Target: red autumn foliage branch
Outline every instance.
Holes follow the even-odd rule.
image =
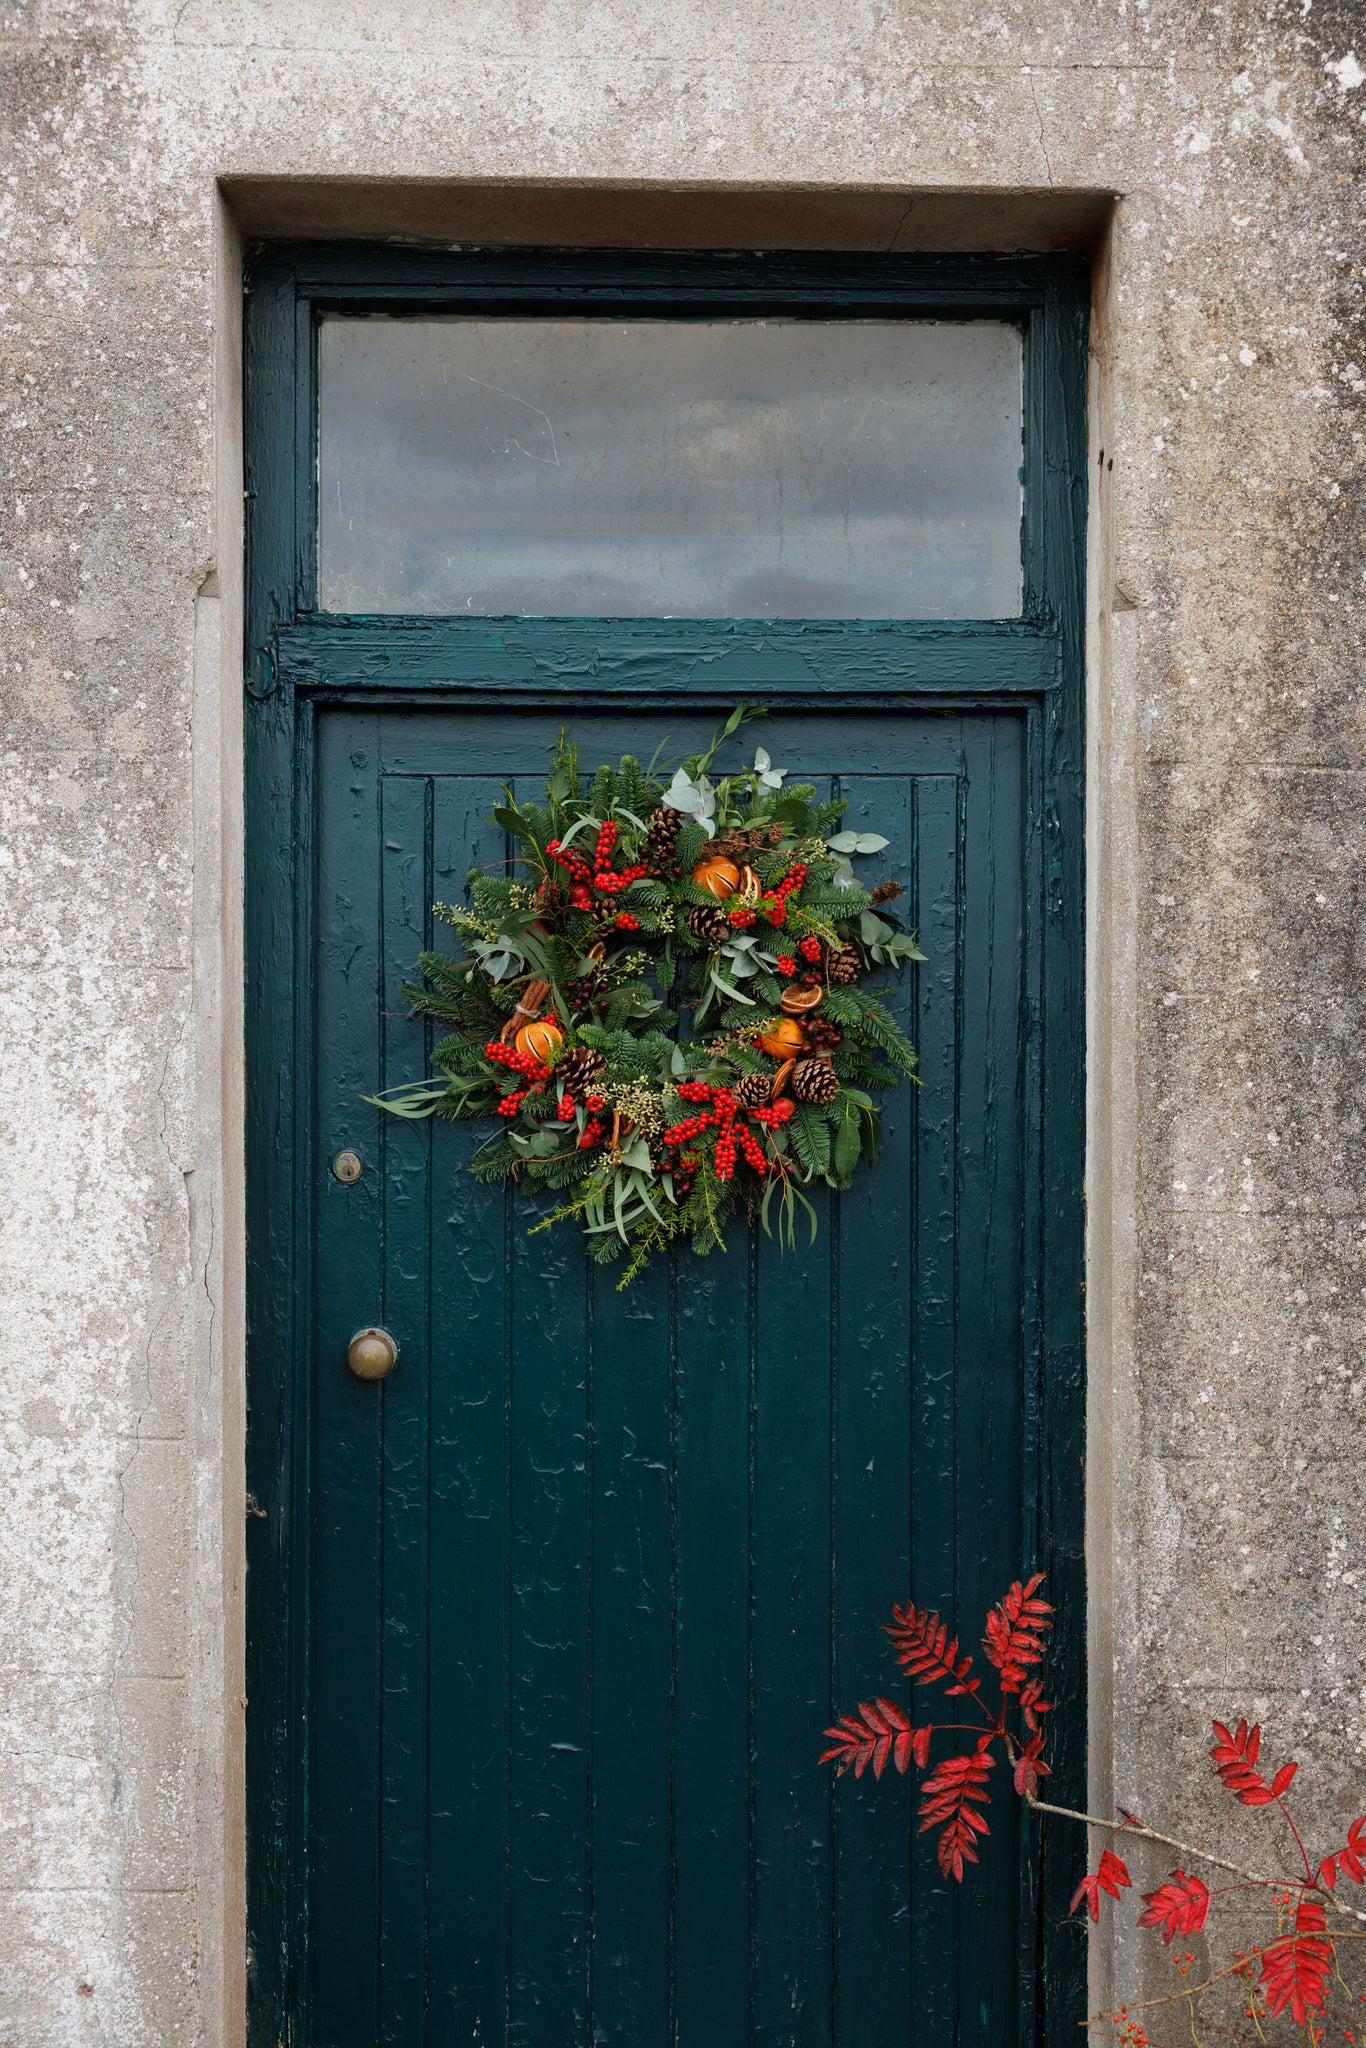
[[[1233,1730],[1215,1721],[1210,1756],[1220,1780],[1245,1808],[1276,1808],[1296,1848],[1303,1872],[1288,1877],[1255,1872],[1154,1829],[1129,1813],[1110,1823],[1039,1799],[1040,1782],[1051,1773],[1044,1757],[1044,1719],[1053,1709],[1039,1675],[1054,1611],[1041,1594],[1042,1573],[1014,1583],[987,1615],[980,1649],[996,1675],[992,1698],[945,1621],[929,1608],[896,1608],[886,1630],[901,1666],[917,1687],[936,1686],[970,1718],[913,1723],[905,1710],[881,1696],[828,1727],[822,1760],[860,1777],[869,1766],[879,1779],[889,1760],[902,1776],[914,1765],[925,1773],[918,1811],[921,1832],[938,1829],[937,1856],[944,1875],[960,1883],[986,1835],[995,1764],[1007,1763],[1015,1791],[1032,1808],[1107,1831],[1097,1868],[1083,1874],[1070,1903],[1098,1923],[1104,1898],[1117,1901],[1133,1881],[1114,1845],[1122,1833],[1160,1843],[1238,1880],[1211,1890],[1200,1875],[1179,1868],[1143,1898],[1138,1927],[1158,1932],[1165,1945],[1203,1933],[1213,1900],[1228,1894],[1266,1892],[1278,1918],[1271,1938],[1197,1984],[1189,1983],[1192,1955],[1177,1958],[1183,1988],[1148,2005],[1186,2004],[1195,2040],[1197,1994],[1227,1976],[1241,1979],[1246,2014],[1266,2042],[1262,2021],[1288,2013],[1311,2048],[1325,2038],[1316,2016],[1327,2014],[1333,1982],[1341,1983],[1337,1943],[1366,1939],[1366,1910],[1338,1898],[1339,1879],[1366,1885],[1366,1814],[1352,1821],[1344,1842],[1314,1865],[1285,1799],[1299,1766],[1291,1760],[1269,1774],[1260,1767],[1261,1729],[1241,1719]],[[1108,2022],[1131,2048],[1149,2048],[1137,2006],[1098,2016],[1087,2025]],[[930,1767],[931,1743],[940,1736],[969,1739]],[[1366,2025],[1343,2030],[1352,2048],[1366,2048]]]

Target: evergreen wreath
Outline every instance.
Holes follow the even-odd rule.
[[[404,990],[415,1011],[449,1028],[431,1055],[438,1076],[366,1099],[399,1117],[499,1118],[503,1127],[471,1159],[473,1173],[557,1198],[536,1229],[580,1218],[596,1260],[631,1255],[622,1286],[672,1240],[685,1236],[699,1255],[724,1246],[723,1223],[739,1210],[794,1249],[799,1217],[817,1230],[806,1187],[848,1188],[860,1160],[875,1164],[883,1133],[876,1098],[916,1071],[915,1051],[867,979],[925,957],[886,907],[904,892],[894,880],[866,890],[856,881],[850,857],[881,852],[885,837],[837,830],[844,802],[818,800],[814,785],[789,783],[760,747],[751,768],[710,780],[719,747],[758,710],[741,705],[666,786],[631,756],[599,768],[584,788],[574,743],[562,732],[541,803],[518,804],[507,791],[492,819],[518,842],[511,874],[470,873],[470,907],[434,906],[464,943],[460,958],[425,952],[418,962],[426,984]]]

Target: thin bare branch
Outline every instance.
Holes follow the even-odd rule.
[[[1301,1880],[1252,1871],[1231,1861],[1154,1829],[1127,1815],[1118,1820],[1102,1818],[1040,1800],[1026,1793],[1026,1803],[1036,1811],[1049,1813],[1109,1832],[1119,1831],[1156,1842],[1255,1884],[1276,1886],[1311,1893],[1341,1914],[1366,1923],[1366,1912],[1346,1904],[1325,1887],[1306,1884]]]
[[[1176,1992],[1137,2002],[1126,2002],[1123,2006],[1088,2018],[1078,2023],[1084,2029],[1103,2024],[1113,2024],[1119,2009],[1128,2014],[1180,2002],[1187,2002],[1219,1982],[1241,1971],[1246,1973],[1261,1951],[1254,1951],[1198,1984],[1187,1986]],[[1332,1941],[1366,1939],[1366,1931],[1342,1930],[1329,1937]],[[1281,1940],[1294,1937],[1277,1937]]]

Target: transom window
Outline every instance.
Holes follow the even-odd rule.
[[[1021,613],[1022,331],[1010,321],[861,318],[329,317],[321,323],[319,378],[319,607],[333,613],[642,618],[1007,619]]]

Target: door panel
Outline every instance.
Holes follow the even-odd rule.
[[[841,1198],[820,1197],[816,1246],[784,1260],[766,1237],[737,1227],[725,1254],[652,1268],[622,1294],[569,1227],[529,1237],[527,1204],[465,1171],[483,1129],[380,1121],[358,1098],[421,1073],[428,1043],[402,999],[419,949],[449,941],[430,905],[462,899],[466,869],[510,857],[489,816],[503,780],[525,793],[544,775],[560,712],[333,708],[317,713],[314,945],[315,1158],[355,1145],[367,1169],[353,1186],[326,1179],[316,1210],[308,1546],[307,1869],[311,2048],[403,2041],[545,2048],[677,2042],[680,2048],[933,2048],[1020,2040],[1021,1869],[1011,1810],[1001,1801],[973,1891],[969,1937],[901,1786],[835,1783],[815,1762],[831,1709],[898,1685],[879,1627],[909,1590],[971,1623],[1020,1566],[1026,1475],[1025,1329],[1026,712],[826,709],[775,712],[762,738],[775,760],[850,798],[848,824],[884,831],[928,960],[891,991],[922,1058],[921,1085],[892,1094],[881,1166]],[[574,718],[584,761],[696,745],[706,718],[655,708]],[[360,1384],[343,1365],[351,1331],[377,1321],[395,1333],[402,1356],[387,1382]]]

